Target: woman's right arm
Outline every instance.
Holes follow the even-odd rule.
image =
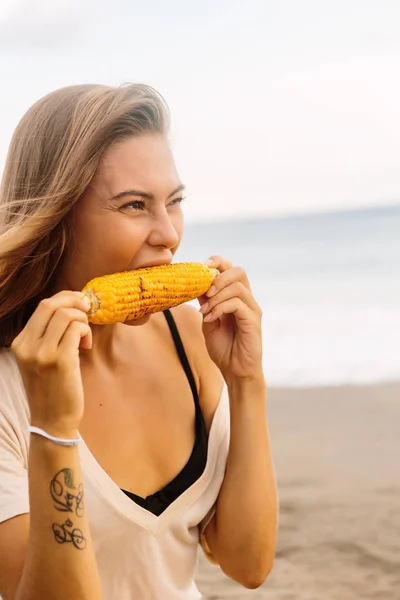
[[[63,447],[36,435],[32,435],[31,440],[29,460],[29,481],[30,515],[20,516],[0,524],[0,578],[5,588],[0,590],[5,600],[33,600],[52,599],[97,600],[102,598],[100,582],[91,539],[85,507],[81,468],[77,447]],[[76,432],[70,432],[70,437],[76,436]]]
[[[77,446],[61,446],[36,434],[31,434],[28,469],[30,514],[15,517],[0,524],[0,592],[5,600],[101,600],[102,596],[100,579],[94,553],[85,506],[85,495]],[[74,292],[62,292],[42,303],[13,344],[13,351],[18,361],[30,406],[31,424],[41,428],[54,436],[65,438],[76,438],[79,424],[83,414],[83,392],[79,364],[79,346],[91,348],[91,333],[82,299]]]

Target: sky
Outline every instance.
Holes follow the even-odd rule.
[[[400,203],[400,2],[396,0],[203,0],[199,2],[184,0],[56,0],[0,0],[0,173],[3,167],[11,135],[21,116],[39,98],[57,88],[76,83],[102,83],[115,86],[128,81],[147,83],[158,89],[167,100],[172,114],[171,141],[181,179],[187,186],[186,217],[188,221],[253,217]]]

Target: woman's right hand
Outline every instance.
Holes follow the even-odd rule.
[[[23,380],[30,408],[31,424],[44,429],[50,434],[63,437],[75,435],[83,416],[84,406],[84,398],[79,356],[79,348],[92,349],[92,335],[87,316],[88,307],[79,292],[62,291],[49,298],[42,300],[22,331],[13,341],[11,348],[16,358]]]

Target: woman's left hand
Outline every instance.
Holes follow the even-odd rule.
[[[209,292],[199,298],[203,320],[203,331],[208,352],[213,362],[217,365],[226,381],[234,379],[254,379],[262,377],[262,338],[261,325],[262,311],[252,294],[246,273],[243,268],[234,266],[229,262],[218,256],[212,256],[206,263],[209,267],[216,268],[220,273],[216,277]]]

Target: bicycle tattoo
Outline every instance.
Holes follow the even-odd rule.
[[[81,530],[77,528],[72,529],[74,524],[68,519],[64,524],[60,525],[56,523],[53,524],[52,529],[54,533],[55,540],[60,544],[67,543],[72,543],[75,548],[82,550],[86,548],[86,540]]]

